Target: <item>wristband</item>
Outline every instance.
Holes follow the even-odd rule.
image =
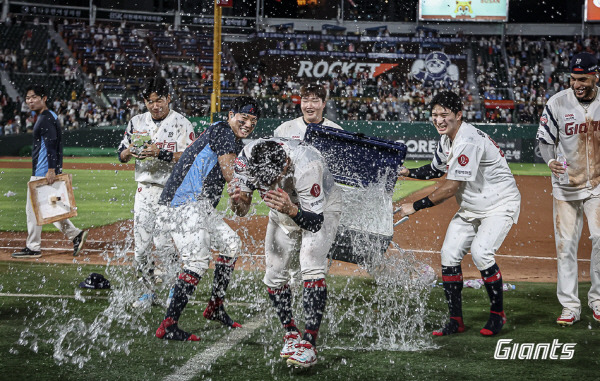
[[[547,163],[548,166],[550,166],[551,162],[554,161],[558,161],[554,158],[551,158]]]
[[[167,162],[171,162],[173,158],[173,152],[168,151],[160,148],[159,153],[157,158],[160,160],[166,161]]]
[[[426,197],[414,202],[413,205],[414,210],[416,211],[434,206],[434,203],[430,200],[428,196]]]
[[[298,211],[295,217],[291,217],[294,222],[298,223],[300,218],[302,217],[302,209],[298,206],[297,205]]]

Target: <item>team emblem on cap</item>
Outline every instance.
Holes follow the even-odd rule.
[[[469,162],[469,158],[465,155],[463,154],[458,157],[458,163],[462,166],[464,166],[468,164]]]

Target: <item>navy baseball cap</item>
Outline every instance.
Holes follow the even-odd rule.
[[[570,63],[570,70],[572,74],[585,74],[596,73],[598,70],[598,61],[595,56],[589,53],[580,53],[573,56]]]
[[[251,97],[245,96],[241,96],[234,99],[231,107],[231,111],[235,113],[242,113],[254,116],[260,118],[261,113],[261,109],[256,100]]]
[[[91,273],[84,281],[79,284],[79,288],[98,289],[110,289],[110,284],[109,280],[105,278],[102,274],[95,273]]]

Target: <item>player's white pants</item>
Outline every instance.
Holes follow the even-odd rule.
[[[174,242],[181,256],[184,268],[202,276],[208,268],[212,254],[211,249],[217,250],[220,255],[236,258],[241,250],[241,240],[237,234],[216,212],[210,204],[201,202],[193,202],[174,208],[166,208],[173,217],[167,227],[170,231]]]
[[[443,266],[458,266],[470,248],[472,259],[477,268],[481,271],[485,270],[495,264],[495,260],[494,255],[504,240],[513,225],[513,219],[508,216],[494,215],[483,218],[475,219],[471,221],[467,221],[456,214],[449,224],[441,251],[441,261]]]
[[[149,254],[152,248],[153,243],[159,255],[166,260],[170,259],[175,255],[175,250],[169,235],[160,225],[156,223],[159,216],[159,206],[158,202],[164,187],[147,183],[138,183],[138,187],[136,191],[134,205],[134,252],[135,260],[139,270],[147,271],[153,266],[148,261]]]
[[[335,238],[340,218],[342,212],[325,212],[323,224],[320,230],[315,233],[305,230],[296,230],[286,233],[276,222],[269,218],[265,241],[266,271],[263,281],[269,288],[276,289],[282,288],[290,279],[290,268],[293,260],[299,260],[301,274],[303,280],[319,279],[324,278],[327,271],[327,255]],[[299,258],[296,257],[299,252]]]
[[[43,226],[38,226],[34,210],[33,209],[30,192],[28,186],[27,195],[26,211],[28,235],[26,242],[26,246],[33,251],[41,251],[41,235]],[[53,223],[56,228],[64,234],[71,242],[82,230],[75,227],[69,219],[66,219]],[[30,181],[42,179],[46,177],[31,176]]]
[[[558,271],[557,290],[558,299],[562,306],[571,309],[579,318],[581,305],[578,295],[578,273],[577,252],[583,226],[583,215],[584,211],[587,218],[592,242],[592,250],[590,267],[591,287],[588,293],[588,306],[600,304],[600,195],[583,200],[571,201],[560,201],[553,198],[554,224]]]

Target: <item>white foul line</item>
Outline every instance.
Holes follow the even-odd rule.
[[[174,373],[164,378],[164,380],[175,381],[181,381],[190,380],[197,377],[200,372],[210,369],[211,365],[233,347],[249,336],[259,327],[264,323],[264,318],[260,317],[256,318],[244,324],[242,328],[234,329],[229,334],[189,360]]]
[[[531,259],[548,260],[552,260],[556,261],[558,259],[555,257],[540,257],[536,256],[518,255],[511,255],[495,254],[496,257],[500,257],[516,259]],[[410,249],[403,249],[407,252],[411,252],[431,254],[441,254],[441,251],[430,250]],[[585,262],[590,262],[590,259],[577,259],[578,261]],[[398,250],[396,249],[389,249],[392,250]]]

